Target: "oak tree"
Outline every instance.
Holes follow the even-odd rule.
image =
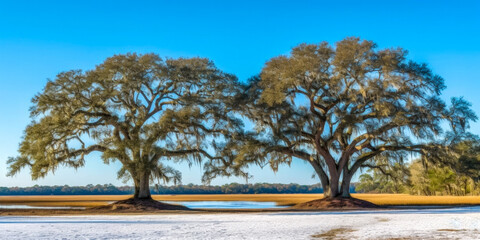
[[[213,161],[207,169],[207,176],[215,176],[219,174],[230,175],[245,173],[247,164],[270,165],[275,171],[281,163],[290,163],[294,157],[311,165],[322,184],[326,197],[333,198],[340,197],[349,198],[350,183],[353,175],[362,167],[373,168],[396,161],[402,162],[412,154],[418,154],[427,157],[433,156],[436,148],[446,147],[438,141],[444,131],[444,123],[449,123],[454,132],[461,132],[468,128],[468,121],[477,119],[467,102],[460,98],[452,98],[449,107],[441,98],[441,92],[445,87],[443,79],[432,72],[426,64],[419,63],[406,59],[407,51],[400,48],[393,48],[378,50],[375,43],[357,38],[346,38],[332,46],[325,42],[318,44],[301,44],[293,49],[289,55],[275,57],[267,62],[259,75],[243,86],[243,92],[238,96],[239,112],[252,121],[256,129],[245,136],[229,149],[229,162]]]
[[[30,167],[33,180],[42,177],[49,172],[53,172],[60,166],[67,166],[76,168],[84,166],[86,156],[99,151],[104,162],[118,161],[123,165],[118,174],[119,178],[133,179],[135,187],[134,199],[151,199],[149,185],[153,180],[180,181],[181,173],[165,164],[166,160],[196,162],[200,162],[204,159],[217,159],[216,152],[221,153],[222,141],[226,140],[230,130],[241,128],[241,123],[230,112],[228,108],[233,84],[236,80],[235,76],[222,72],[208,59],[196,58],[162,59],[157,54],[132,54],[111,56],[91,71],[74,70],[59,73],[54,80],[49,81],[43,91],[34,97],[31,111],[32,123],[28,125],[19,148],[20,156],[9,159],[9,172],[11,176],[25,167]]]

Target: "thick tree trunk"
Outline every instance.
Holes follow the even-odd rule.
[[[350,192],[350,184],[353,174],[345,173],[343,173],[342,177],[343,175],[342,181],[340,186],[340,176],[331,175],[330,178],[325,181],[323,180],[321,181],[324,189],[324,197],[327,198],[333,199],[334,198],[349,198],[351,197]]]
[[[321,181],[322,186],[324,191],[324,198],[328,199],[341,198],[351,198],[350,191],[350,184],[353,173],[356,169],[349,171],[346,164],[342,170],[343,171],[339,171],[334,167],[332,166],[326,169],[329,170],[329,174],[327,175],[325,170],[315,161],[309,161],[314,168]],[[341,186],[340,183],[340,177],[342,177]]]
[[[151,199],[151,196],[149,184],[150,177],[149,173],[144,172],[146,173],[141,173],[138,177],[136,181],[134,181],[135,185],[135,191],[134,198],[137,199]]]
[[[324,197],[329,197],[330,195],[330,182],[328,177],[322,167],[316,162],[311,161],[310,163],[314,168],[321,181],[322,187],[324,193]]]
[[[136,199],[138,198],[139,190],[140,190],[139,187],[139,182],[137,178],[136,177],[132,177],[134,182],[134,198]]]
[[[330,178],[330,183],[329,190],[326,195],[325,193],[325,198],[335,198],[339,197],[339,177],[341,176],[333,175],[331,173]]]
[[[353,174],[348,173],[344,172],[343,175],[343,177],[341,189],[341,197],[344,198],[349,198],[351,197],[350,192],[350,185],[351,179],[353,175]]]
[[[328,184],[323,184],[322,182],[323,194],[325,198],[329,198],[331,196],[330,185]]]

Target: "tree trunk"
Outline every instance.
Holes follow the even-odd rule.
[[[310,161],[311,164],[314,168],[321,181],[322,187],[324,193],[324,197],[329,197],[330,195],[330,182],[328,177],[322,167],[316,162]]]
[[[324,197],[329,199],[338,198],[350,198],[350,184],[353,173],[349,172],[347,167],[343,167],[343,175],[341,175],[342,171],[330,171],[328,176],[320,165],[316,162],[310,161],[311,164],[314,168],[321,181],[322,186],[324,191]],[[342,179],[342,184],[340,187],[340,176],[343,176],[343,181]]]
[[[331,173],[330,178],[330,182],[329,191],[324,194],[326,198],[335,198],[339,197],[339,177],[341,176],[333,175]]]
[[[350,192],[350,184],[353,174],[345,173],[343,173],[343,177],[342,182],[340,187],[340,176],[332,175],[330,175],[330,179],[326,178],[328,179],[325,181],[321,179],[322,185],[324,189],[324,197],[332,199],[333,198],[349,198],[351,197]]]
[[[130,172],[134,183],[134,198],[136,199],[138,198],[139,190],[139,182],[137,178],[135,177],[136,176],[131,173],[133,172]]]
[[[328,185],[324,186],[323,187],[323,194],[325,198],[330,198],[331,194],[330,186]]]
[[[134,198],[137,199],[151,199],[151,195],[150,191],[149,182],[150,178],[149,173],[144,172],[146,173],[141,173],[136,181],[134,181],[135,185],[135,191]]]
[[[343,173],[343,177],[341,189],[341,197],[344,198],[350,198],[350,185],[351,179],[353,175],[354,174],[352,174],[345,172]]]
[[[446,186],[447,195],[452,195],[452,190],[450,185],[448,183]]]

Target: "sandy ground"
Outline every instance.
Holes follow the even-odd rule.
[[[0,216],[0,239],[480,239],[480,213],[467,208],[464,209],[371,211],[327,212],[283,212],[261,213],[186,214],[134,215],[56,216],[45,217],[41,216]]]

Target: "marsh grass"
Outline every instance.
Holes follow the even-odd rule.
[[[131,197],[130,195],[69,195],[67,196],[0,196],[0,204],[7,204],[9,205],[18,204],[34,206],[61,206],[84,207],[94,207],[108,204],[115,201],[125,200]],[[210,195],[153,195],[154,199],[160,201],[246,201],[275,202],[279,205],[287,206],[322,198],[322,194],[214,194]],[[480,196],[419,196],[403,194],[352,194],[353,197],[371,202],[381,206],[390,206],[401,205],[403,206],[416,205],[480,205]]]
[[[416,205],[480,205],[480,196],[422,196],[403,194],[352,194],[352,196],[357,198],[371,202],[378,205],[385,206],[398,206],[405,205],[403,206]]]

